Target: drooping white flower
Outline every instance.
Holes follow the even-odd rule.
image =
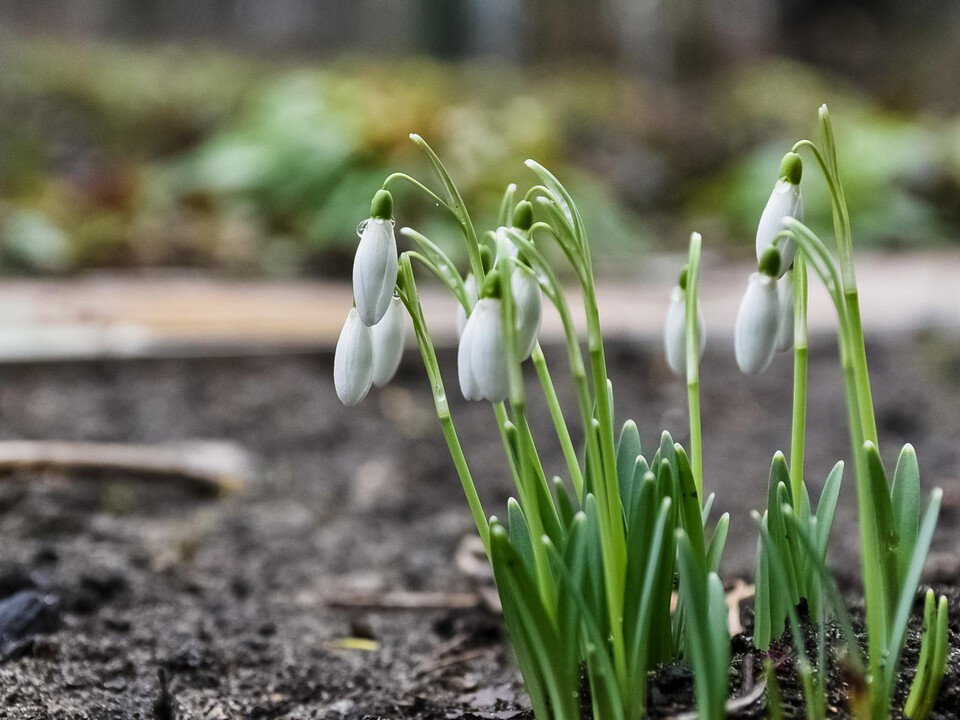
[[[735,354],[738,365],[743,372],[749,374],[758,374],[768,367],[774,355],[779,327],[779,303],[777,295],[777,279],[759,272],[750,275],[746,291],[739,308],[735,326]]]
[[[476,280],[473,274],[469,273],[464,281],[467,296],[471,306],[476,304],[478,297],[477,285]],[[467,321],[467,312],[462,305],[458,303],[456,310],[456,326],[458,339],[462,337]]]
[[[344,405],[351,406],[359,404],[367,394],[373,381],[374,364],[372,334],[371,329],[362,322],[355,308],[351,308],[338,340],[334,361],[334,377],[335,387],[338,397]]]
[[[396,372],[402,358],[406,333],[406,312],[402,302],[398,297],[394,296],[383,318],[375,325],[371,329],[373,348],[373,384],[378,387],[383,387],[390,381]]]
[[[756,236],[756,250],[758,261],[764,253],[773,243],[776,237],[784,228],[783,219],[788,216],[803,221],[803,202],[799,183],[802,173],[802,165],[799,154],[788,152],[781,163],[780,176],[761,215]],[[792,264],[796,253],[796,242],[791,239],[780,239],[777,244],[781,257],[781,263],[778,276],[782,276]]]
[[[463,395],[468,400],[484,399],[493,402],[501,402],[507,398],[509,388],[507,359],[501,313],[501,300],[494,298],[481,298],[477,303],[466,324],[458,350],[458,374]]]
[[[686,299],[684,290],[679,286],[675,286],[671,291],[670,299],[664,329],[664,345],[666,358],[669,368],[679,377],[686,377]],[[706,342],[705,330],[699,298],[697,304],[697,319],[698,357],[702,358]]]
[[[776,351],[781,352],[787,351],[793,346],[794,338],[794,274],[792,270],[786,273],[777,283],[777,289],[779,313],[779,327],[776,342]]]
[[[533,274],[521,268],[517,268],[511,275],[511,292],[515,307],[516,331],[516,343],[521,363],[529,358],[538,340],[542,317],[542,293],[539,283]]]
[[[397,247],[394,233],[392,215],[392,198],[387,191],[381,190],[376,194],[372,203],[370,219],[362,225],[360,242],[357,249],[353,269],[353,285],[356,307],[361,320],[369,327],[378,323],[386,312],[392,298],[397,279],[398,267]]]

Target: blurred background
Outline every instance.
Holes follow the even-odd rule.
[[[521,160],[534,157],[568,182],[581,206],[606,273],[628,273],[638,252],[680,250],[694,227],[704,233],[710,247],[746,253],[782,155],[798,137],[816,136],[816,108],[825,101],[833,110],[857,242],[887,248],[956,247],[960,227],[960,2],[876,0],[242,0],[41,0],[31,3],[0,0],[0,272],[6,275],[73,276],[96,268],[132,272],[161,268],[196,269],[222,277],[348,277],[357,224],[386,173],[400,169],[433,181],[406,135],[420,132],[444,158],[480,225],[489,224],[505,183],[531,181]],[[417,226],[456,252],[452,229],[418,197],[401,193],[398,222]],[[829,206],[817,173],[809,164],[804,186],[808,223],[829,233]]]

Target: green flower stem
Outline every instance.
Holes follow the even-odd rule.
[[[521,365],[517,360],[518,355],[515,311],[510,285],[511,265],[503,261],[498,268],[502,290],[501,299],[501,313],[509,382],[509,400],[518,432],[519,444],[520,483],[518,488],[522,495],[522,505],[529,528],[538,589],[541,595],[542,603],[551,620],[555,620],[556,606],[556,589],[545,546],[541,540],[544,535],[543,509],[540,505],[536,488],[533,484],[539,481],[538,475],[543,474],[536,451],[525,415],[525,396]]]
[[[449,197],[449,202],[443,202],[451,211],[454,215],[466,240],[467,248],[471,270],[481,288],[485,275],[480,254],[478,238],[461,195],[438,156],[420,135],[413,133],[410,138],[426,156],[433,166],[445,188]]]
[[[425,194],[439,206],[443,207],[453,213],[453,208],[445,201],[433,191],[419,181],[407,174],[402,172],[395,172],[385,178],[382,184],[382,189],[387,189],[388,185],[397,180],[402,180],[410,184]]]
[[[567,466],[571,481],[578,499],[582,501],[584,480],[577,455],[557,396],[541,346],[538,342],[534,348],[531,358],[539,378],[544,395]]]
[[[850,349],[851,329],[839,271],[825,246],[805,225],[795,220],[786,220],[787,233],[796,239],[805,253],[813,260],[813,267],[821,277],[834,303],[839,322],[840,358],[844,381],[844,394],[850,429],[851,450],[854,463],[860,523],[860,537],[866,607],[869,656],[871,713],[874,720],[885,720],[890,701],[889,692],[883,677],[884,659],[888,629],[888,600],[886,590],[887,585],[881,555],[876,503],[872,495],[864,449],[864,432],[860,404],[862,397],[858,392],[858,374],[854,356]]]
[[[588,337],[588,350],[593,387],[597,409],[599,456],[593,455],[593,463],[599,463],[600,475],[591,475],[598,480],[594,488],[604,521],[599,523],[605,582],[614,664],[617,674],[617,682],[622,694],[629,693],[624,635],[623,611],[626,565],[626,539],[616,466],[616,456],[611,402],[608,391],[608,384],[596,292],[592,271],[589,247],[581,218],[572,199],[557,179],[543,167],[529,160],[525,163],[541,176],[548,190],[550,198],[562,216],[569,218],[574,241],[580,252],[579,259],[574,255],[570,259],[581,280]],[[592,422],[586,425],[588,442],[593,433]]]
[[[587,277],[591,280],[583,286],[588,332],[588,345],[599,426],[601,478],[597,485],[597,500],[606,513],[606,521],[600,523],[607,600],[612,639],[614,663],[621,693],[629,693],[623,626],[623,611],[626,565],[626,539],[616,466],[613,424],[599,314],[591,272]]]
[[[488,558],[490,557],[489,525],[459,440],[450,412],[435,350],[423,314],[416,286],[410,257],[405,253],[400,256],[398,282],[400,296],[412,320],[418,345],[428,375],[437,415],[443,435],[454,463],[477,529]]]
[[[799,510],[803,507],[805,430],[807,402],[808,348],[807,316],[808,312],[808,292],[805,254],[802,252],[797,254],[794,265],[794,373],[790,472],[793,506]]]
[[[698,232],[691,233],[685,298],[686,332],[686,370],[690,431],[691,467],[698,496],[698,502],[702,505],[704,497],[703,488],[701,412],[699,384],[698,294],[699,274],[702,238]]]

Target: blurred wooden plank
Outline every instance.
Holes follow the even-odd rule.
[[[219,354],[332,349],[353,298],[349,284],[341,281],[262,281],[228,280],[199,276],[154,276],[93,275],[64,280],[6,280],[0,283],[0,362],[32,359]],[[863,253],[857,263],[864,324],[869,332],[902,332],[927,327],[960,329],[960,285],[944,279],[960,276],[960,251],[907,254]],[[683,260],[679,255],[639,258],[634,280],[601,281],[598,292],[604,331],[611,337],[659,339],[670,287]],[[730,336],[750,266],[708,258],[702,270],[701,295],[708,335],[715,340]],[[428,321],[438,346],[456,343],[454,299],[424,277],[422,296]],[[811,278],[810,331],[833,331],[837,324],[828,298],[817,278]],[[549,307],[544,314],[543,337],[546,343],[561,339],[561,327],[556,313]],[[568,300],[575,309],[580,295],[571,289]]]

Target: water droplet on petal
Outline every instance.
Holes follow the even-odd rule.
[[[357,232],[357,235],[362,237],[364,231],[367,225],[370,221],[369,219],[365,219],[358,224],[356,232]]]

